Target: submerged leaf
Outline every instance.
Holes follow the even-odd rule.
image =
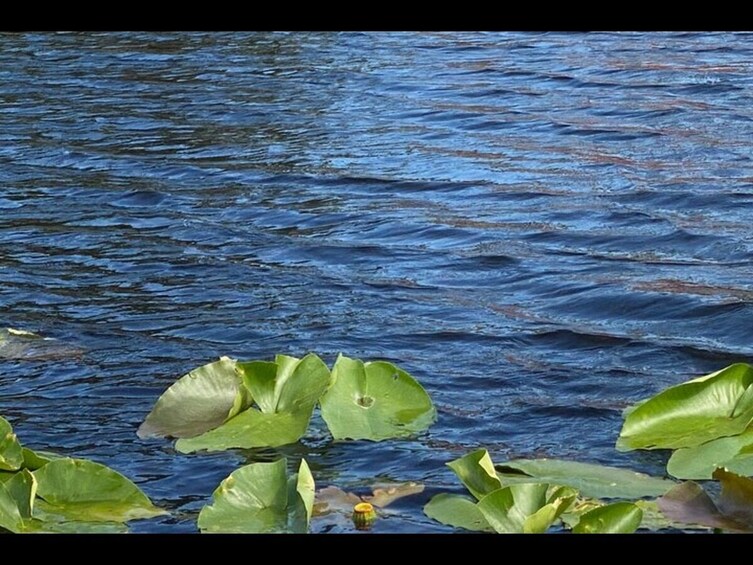
[[[384,361],[364,362],[339,355],[332,371],[332,385],[321,399],[321,413],[334,439],[365,439],[377,441],[392,438],[409,436],[428,428],[435,419],[435,409],[429,396],[420,384],[406,372],[392,364]]]
[[[0,359],[8,359],[22,361],[47,360],[53,360],[79,356],[83,354],[83,350],[63,344],[56,339],[44,337],[28,331],[9,328],[0,328]]]
[[[447,464],[455,473],[462,482],[475,498],[480,499],[489,494],[499,489],[503,486],[498,477],[487,449],[479,449],[468,454]]]
[[[101,464],[85,460],[66,458],[59,458],[51,461],[33,473],[37,482],[38,508],[49,514],[56,514],[67,520],[78,520],[88,522],[122,522],[167,514],[164,510],[154,506],[146,495],[131,481],[119,473]]]
[[[753,480],[743,477],[722,469],[717,469],[712,476],[721,483],[721,492],[718,503],[714,502],[701,486],[694,482],[681,483],[657,501],[659,508],[666,517],[675,522],[690,524],[699,524],[707,527],[742,532],[753,532]]]
[[[23,455],[21,445],[13,431],[9,422],[0,416],[0,470],[9,471],[14,471],[19,469],[23,463]]]
[[[380,508],[384,508],[396,501],[402,498],[423,492],[424,488],[423,484],[412,482],[402,483],[379,485],[374,486],[372,495],[363,497],[364,500]]]
[[[304,533],[308,530],[309,502],[313,506],[314,482],[306,464],[303,459],[298,472],[288,479],[286,471],[287,464],[284,458],[271,463],[255,463],[239,468],[223,481],[214,492],[212,503],[202,508],[198,520],[198,525],[202,532],[215,533]]]
[[[697,446],[709,441],[722,437],[738,435],[746,429],[753,419],[753,367],[743,363],[738,363],[716,372],[667,389],[650,399],[641,403],[626,415],[624,424],[617,442],[617,448],[622,451],[637,449],[674,449]]]
[[[493,532],[494,530],[489,524],[483,514],[474,501],[466,497],[447,493],[435,495],[424,507],[424,513],[432,519],[453,527],[473,531]]]
[[[728,529],[735,531],[747,531],[745,525],[725,517],[721,514],[713,501],[705,491],[696,482],[685,482],[678,485],[656,501],[665,517],[674,522],[696,524],[700,524],[710,528]]]
[[[498,479],[504,485],[528,482],[544,482],[572,487],[578,490],[583,496],[597,498],[636,498],[661,496],[675,485],[672,481],[621,468],[581,462],[542,458],[543,459],[521,459],[509,461],[496,466]]]
[[[217,361],[202,366],[181,377],[162,394],[151,411],[137,431],[138,437],[143,438],[170,436],[178,438],[193,437],[215,428],[233,416],[251,403],[236,371],[236,361],[227,357],[222,357]]]
[[[578,523],[573,529],[573,533],[633,533],[640,527],[643,516],[643,511],[633,503],[619,502],[598,507],[583,514]]]
[[[713,472],[713,478],[719,481],[721,486],[721,490],[718,503],[719,510],[726,516],[728,516],[739,522],[745,523],[749,530],[753,530],[753,480],[736,474],[721,468]]]
[[[324,516],[333,512],[337,512],[350,515],[354,506],[363,501],[360,497],[352,493],[345,491],[333,485],[320,489],[316,494],[313,512],[314,515]]]

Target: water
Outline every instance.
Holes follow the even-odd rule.
[[[425,493],[396,503],[374,531],[447,532],[423,516],[421,506],[439,490],[463,491],[444,462],[484,445],[496,460],[525,456],[567,457],[664,473],[665,454],[615,452],[623,407],[677,382],[753,357],[753,160],[753,36],[740,34],[357,34],[126,34],[0,34],[0,326],[24,328],[61,340],[85,354],[51,359],[0,360],[0,412],[11,421],[24,444],[102,461],[132,478],[172,516],[133,524],[139,532],[194,532],[196,515],[221,479],[245,462],[306,456],[320,487],[330,484],[365,494],[374,480],[425,481]],[[276,352],[301,355],[313,349],[331,364],[337,353],[396,361],[423,382],[438,406],[438,422],[413,441],[332,442],[318,417],[303,442],[283,449],[179,455],[166,440],[139,441],[134,432],[162,391],[178,376],[221,355],[269,360]],[[315,530],[344,531],[345,526],[318,524]]]

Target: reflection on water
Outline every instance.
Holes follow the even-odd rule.
[[[318,482],[364,493],[375,480],[415,480],[429,485],[422,495],[401,500],[374,531],[445,531],[422,515],[421,505],[439,489],[457,487],[445,462],[483,444],[495,458],[541,455],[575,457],[662,473],[662,454],[619,454],[613,449],[624,405],[682,380],[752,356],[753,170],[749,147],[753,129],[753,37],[745,34],[223,34],[130,34],[0,34],[0,327],[29,328],[86,353],[82,356],[0,359],[0,409],[27,444],[99,460],[136,479],[173,516],[136,525],[136,531],[194,531],[196,513],[222,478],[243,462],[306,456]],[[338,353],[397,361],[423,382],[438,404],[439,420],[416,441],[332,442],[319,418],[301,444],[277,449],[178,456],[165,440],[139,441],[134,431],[164,387],[186,371],[221,355],[269,359],[277,352],[301,355],[313,349],[331,363]]]

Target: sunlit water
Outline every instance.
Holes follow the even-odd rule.
[[[664,473],[665,454],[615,452],[623,407],[680,381],[753,356],[753,160],[753,36],[725,34],[126,34],[0,34],[0,325],[37,331],[85,352],[60,359],[0,360],[0,408],[25,444],[104,462],[132,478],[172,516],[133,524],[136,532],[196,531],[195,516],[222,478],[246,462],[306,456],[319,486],[332,484],[364,494],[375,480],[424,481],[426,492],[400,501],[375,526],[377,533],[449,531],[425,517],[420,508],[438,490],[463,491],[444,462],[484,445],[496,460],[529,456],[567,457]],[[309,350],[332,362],[337,353],[396,361],[424,383],[438,407],[437,424],[414,440],[334,443],[318,415],[302,443],[280,449],[179,455],[168,440],[139,441],[134,432],[162,391],[183,373],[221,355],[269,360],[277,351],[300,356]],[[315,530],[349,531],[346,525],[318,523]]]

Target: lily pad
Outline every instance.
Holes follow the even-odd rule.
[[[0,482],[0,531],[3,529],[15,533],[20,532],[23,528],[23,518],[16,502],[13,496],[8,490],[5,483]]]
[[[47,451],[34,450],[24,447],[22,448],[23,460],[23,468],[32,471],[40,468],[52,460],[61,458],[64,456]]]
[[[473,531],[493,532],[494,531],[475,502],[467,497],[445,493],[434,496],[424,507],[424,513],[432,519],[453,527]]]
[[[633,503],[619,502],[598,507],[583,514],[578,523],[573,529],[573,533],[633,533],[640,527],[643,517],[643,511]]]
[[[753,419],[753,367],[743,363],[738,363],[716,372],[667,389],[650,399],[641,403],[627,414],[616,447],[622,451],[637,449],[674,449],[694,447],[721,437],[734,436],[743,432]]]
[[[180,439],[176,444],[176,450],[186,453],[202,450],[215,451],[233,448],[274,447],[296,442],[305,434],[316,402],[330,383],[330,373],[323,361],[316,355],[310,354],[301,359],[277,355],[275,363],[257,361],[237,364],[244,386],[261,410],[252,407],[245,410],[214,429],[192,438]]]
[[[31,519],[33,511],[37,488],[37,483],[32,473],[25,469],[13,475],[14,477],[4,483],[6,490],[15,501],[20,514],[23,520],[27,520]]]
[[[674,451],[667,464],[667,470],[669,474],[680,479],[691,479],[696,480],[711,479],[715,469],[722,467],[737,474],[747,476],[753,475],[753,453],[749,452],[753,445],[753,430],[749,429],[737,436],[720,438],[695,447],[680,449]]]
[[[520,483],[499,489],[483,497],[477,504],[479,509],[491,527],[498,533],[543,533],[556,521],[563,512],[567,510],[577,497],[577,492],[569,487],[556,487],[550,490],[550,485],[539,483]]]
[[[676,484],[672,481],[652,476],[626,469],[582,462],[543,458],[541,459],[521,459],[509,461],[496,466],[498,479],[503,485],[530,482],[544,482],[572,487],[578,490],[582,496],[597,498],[618,498],[633,499],[647,497],[656,497],[665,493]]]
[[[493,463],[487,450],[485,449],[479,449],[468,454],[447,464],[455,473],[461,481],[476,499],[480,499],[489,494],[503,487],[498,477]]]
[[[13,431],[9,422],[0,416],[0,470],[11,471],[19,470],[23,463],[23,455],[21,445]]]
[[[198,525],[202,532],[218,533],[307,533],[314,500],[314,481],[306,462],[302,458],[298,473],[288,478],[286,470],[288,464],[284,458],[271,463],[255,463],[239,468],[223,481],[213,494],[213,500],[211,504],[204,507],[199,514]]]
[[[376,441],[392,438],[411,436],[428,428],[434,421],[436,413],[430,397],[419,383],[407,373],[393,364],[383,361],[365,362],[339,355],[332,371],[332,385],[321,399],[321,413],[334,439],[366,439]]]
[[[154,506],[146,495],[131,481],[119,473],[103,465],[87,460],[67,458],[59,458],[49,462],[32,473],[37,482],[37,506],[46,514],[55,514],[68,521],[99,522],[123,522],[135,519],[141,519],[166,514],[164,510]]]
[[[222,357],[217,361],[202,366],[181,377],[164,392],[137,431],[138,437],[143,438],[170,436],[178,438],[188,438],[197,436],[220,425],[249,405],[248,394],[236,370],[236,361],[227,357]]]

